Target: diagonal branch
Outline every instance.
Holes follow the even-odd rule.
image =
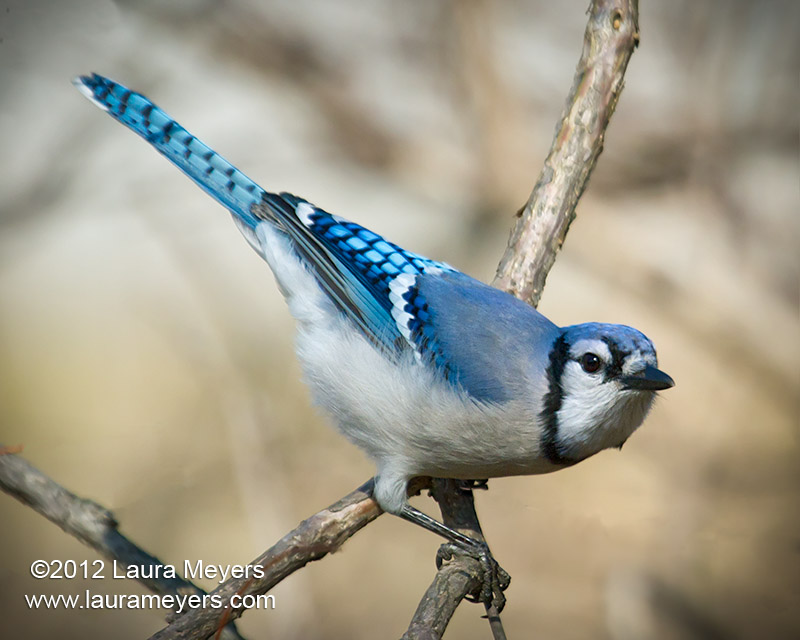
[[[582,54],[578,64],[571,89],[547,159],[528,201],[518,214],[518,220],[509,240],[508,247],[498,267],[493,286],[507,291],[534,306],[538,305],[548,273],[575,217],[575,209],[603,147],[605,132],[624,85],[623,79],[630,58],[639,41],[638,0],[594,0],[590,9]]]
[[[308,518],[250,564],[263,570],[258,578],[230,578],[210,594],[209,603],[219,598],[220,606],[203,609],[190,608],[182,615],[172,613],[167,616],[169,625],[154,635],[156,639],[205,638],[214,635],[225,640],[241,640],[233,621],[243,613],[243,609],[229,606],[232,596],[261,595],[298,569],[335,551],[349,538],[380,515],[382,511],[372,496],[373,479],[330,506]],[[0,489],[36,511],[105,557],[127,566],[164,566],[163,562],[137,546],[118,531],[118,523],[110,511],[93,501],[76,496],[14,453],[20,448],[0,446]],[[160,571],[140,571],[141,575],[153,575],[157,578],[139,578],[140,582],[156,594],[206,595],[205,591],[190,582],[178,577],[166,579]],[[417,478],[409,484],[409,495],[415,495],[430,485],[430,478]]]
[[[244,608],[230,605],[232,596],[258,596],[264,594],[289,575],[307,564],[339,549],[346,540],[383,513],[372,496],[373,480],[370,480],[343,498],[305,520],[249,565],[263,569],[259,577],[229,579],[212,592],[211,596],[218,596],[223,605],[217,608],[191,609],[170,621],[169,625],[152,636],[150,640],[184,640],[206,638],[215,633],[219,628],[242,615]],[[429,485],[429,478],[418,478],[409,484],[409,495],[414,495]]]
[[[78,497],[44,474],[24,459],[14,454],[20,447],[0,447],[0,489],[36,511],[88,546],[99,552],[102,556],[128,566],[163,566],[163,562],[142,549],[119,532],[117,520],[109,510],[93,501]],[[141,575],[155,575],[155,578],[140,578],[139,582],[155,593],[165,595],[206,595],[205,591],[190,582],[178,577],[171,578],[163,577],[162,572],[150,571],[140,571]],[[225,640],[242,640],[232,622],[225,627],[221,636]]]
[[[169,625],[152,636],[150,640],[174,640],[206,638],[216,633],[220,627],[241,616],[243,609],[228,606],[234,595],[261,595],[292,573],[309,563],[337,550],[347,539],[382,513],[376,502],[371,499],[372,479],[332,505],[307,519],[250,564],[265,569],[262,578],[230,579],[213,591],[212,595],[220,596],[223,606],[219,608],[193,609],[172,620]]]
[[[539,301],[547,276],[575,215],[575,209],[603,147],[605,132],[624,85],[623,79],[630,58],[639,41],[638,0],[594,0],[590,8],[582,53],[555,137],[541,173],[528,201],[518,214],[518,219],[492,284],[535,306]],[[440,638],[460,601],[474,590],[480,579],[480,568],[474,559],[461,555],[441,569],[421,601],[404,638],[408,640]],[[455,522],[462,532],[482,540],[479,523],[472,499],[466,500],[453,484],[439,487],[438,500],[444,522]],[[497,612],[486,608],[494,638],[499,640],[505,637]]]

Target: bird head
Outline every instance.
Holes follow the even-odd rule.
[[[638,330],[622,325],[587,323],[564,328],[552,347],[548,369],[548,391],[542,416],[545,422],[546,436],[545,444],[550,458],[567,463],[576,462],[607,448],[621,446],[646,417],[657,392],[675,385],[671,377],[657,368],[656,352],[650,340]]]

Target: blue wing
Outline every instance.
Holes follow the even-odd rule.
[[[326,212],[302,199],[287,193],[276,194],[265,193],[263,201],[252,208],[253,215],[277,225],[292,239],[297,252],[311,268],[321,286],[340,309],[376,344],[395,352],[418,347],[414,337],[416,307],[411,284],[422,274],[453,270],[447,264],[433,261],[403,249],[362,226]]]
[[[146,97],[98,74],[75,78],[74,84],[84,95],[114,118],[144,138],[202,188],[231,212],[246,228],[253,229],[264,220],[282,230],[293,242],[297,252],[310,268],[320,285],[338,307],[376,345],[396,354],[411,347],[420,357],[429,341],[423,334],[428,309],[416,289],[416,278],[422,274],[453,270],[448,266],[409,252],[356,224],[330,214],[291,194],[274,194],[266,191],[180,125]]]

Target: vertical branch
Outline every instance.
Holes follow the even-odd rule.
[[[493,285],[537,307],[549,271],[575,217],[575,209],[603,147],[605,132],[622,90],[624,74],[633,51],[639,42],[638,0],[594,0],[584,38],[583,50],[554,140],[537,182],[526,204],[520,211],[505,253],[499,264]]]
[[[462,555],[443,565],[423,597],[402,640],[418,640],[441,637],[460,602],[467,595],[478,596],[482,587],[483,571],[478,560],[470,556]],[[485,541],[475,510],[472,492],[461,489],[458,481],[450,479],[432,479],[431,494],[440,506],[444,524],[478,541]],[[495,640],[505,640],[505,635],[496,606],[486,603],[487,616]]]
[[[605,132],[624,85],[623,79],[630,58],[639,41],[638,0],[592,0],[582,53],[551,148],[537,182],[526,204],[521,210],[492,284],[535,306],[539,302],[547,276],[575,215],[575,209],[603,147]],[[458,603],[474,590],[480,579],[478,563],[466,556],[457,556],[454,561],[443,567],[421,601],[404,638],[440,638]],[[444,522],[482,540],[480,525],[472,501],[464,501],[454,483],[443,485],[434,482],[434,489]],[[489,621],[495,638],[504,638],[502,626],[495,612],[489,611]]]

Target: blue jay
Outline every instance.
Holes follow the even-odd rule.
[[[468,548],[477,543],[408,505],[406,484],[415,476],[470,479],[546,473],[571,466],[607,448],[621,447],[647,416],[656,392],[671,387],[674,381],[657,367],[656,351],[647,336],[629,326],[589,323],[560,328],[530,306],[447,265],[409,252],[356,224],[329,213],[292,194],[267,192],[186,130],[144,96],[100,75],[75,78],[74,84],[92,102],[145,139],[228,210],[247,241],[270,266],[298,326],[297,353],[316,403],[329,413],[342,433],[368,454],[377,467],[373,495],[383,510],[403,517]]]

